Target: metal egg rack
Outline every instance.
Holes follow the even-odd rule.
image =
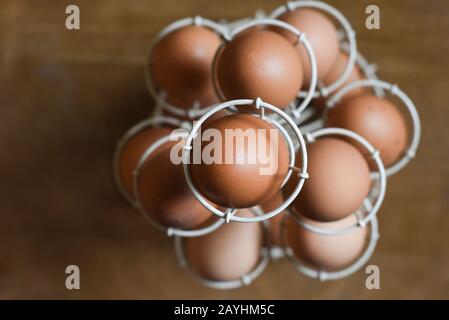
[[[148,57],[159,40],[174,31],[187,26],[203,26],[216,32],[226,43],[245,30],[258,26],[275,26],[291,32],[306,49],[311,67],[311,82],[308,90],[298,92],[297,98],[284,111],[260,99],[242,99],[224,102],[210,106],[203,106],[196,102],[189,110],[167,103],[165,91],[157,91],[150,73],[150,58],[145,66],[145,78],[148,90],[157,104],[153,116],[139,123],[130,129],[119,142],[114,157],[114,175],[119,189],[132,206],[138,209],[149,222],[175,238],[175,251],[180,263],[204,285],[218,289],[231,289],[248,285],[265,270],[271,260],[276,260],[283,256],[288,258],[299,272],[309,277],[325,281],[346,277],[360,269],[371,257],[379,237],[377,214],[384,199],[388,177],[400,171],[414,157],[418,147],[421,133],[419,116],[412,100],[395,85],[378,79],[375,65],[371,64],[358,52],[355,32],[344,15],[332,6],[319,1],[294,1],[275,9],[269,16],[258,11],[255,17],[227,23],[223,22],[219,23],[198,16],[179,20],[171,24],[161,31],[150,46]],[[205,199],[192,182],[188,162],[192,148],[192,141],[206,120],[218,112],[227,111],[228,115],[236,113],[246,106],[255,107],[251,113],[279,129],[288,146],[289,154],[289,170],[283,186],[292,173],[298,175],[299,179],[291,196],[275,209],[265,213],[259,205],[250,209],[255,213],[255,217],[240,217],[236,208],[218,209]],[[197,274],[191,269],[183,251],[182,240],[186,237],[197,237],[213,232],[228,223],[263,223],[265,237],[270,237],[266,227],[272,217],[282,213],[293,218],[296,223],[309,231],[323,236],[338,235],[351,232],[358,228],[370,228],[370,239],[363,254],[351,265],[341,270],[329,272],[314,269],[302,263],[292,252],[285,240],[285,217],[281,223],[281,247],[273,247],[267,239],[260,253],[260,261],[253,271],[233,281],[212,281]],[[299,216],[291,212],[290,205],[300,193],[302,188],[308,177],[307,168],[307,144],[327,135],[340,136],[354,140],[371,154],[378,170],[371,173],[373,189],[355,214],[358,222],[348,227],[337,229],[323,229],[309,224]],[[173,139],[168,135],[159,139],[150,146],[141,157],[133,173],[133,196],[127,192],[120,178],[118,162],[125,143],[132,137],[144,129],[164,125],[185,129],[177,135],[177,139],[183,139],[183,166],[186,182],[196,199],[213,214],[218,217],[214,222],[207,226],[194,230],[186,230],[163,227],[154,221],[142,205],[138,189],[141,169],[146,160],[160,147]],[[402,101],[410,116],[413,130],[408,148],[401,159],[392,166],[385,168],[378,152],[369,142],[359,135],[349,130],[337,128],[323,128],[323,121],[328,111],[350,91],[362,87],[371,88],[376,96],[383,97],[388,93],[397,97]],[[321,11],[338,22],[343,29],[338,32],[340,43],[340,49],[348,54],[348,61],[342,73],[335,82],[325,87],[318,80],[315,54],[306,34],[289,24],[276,19],[284,12],[301,8],[312,8]],[[355,67],[359,68],[367,80],[356,81],[342,87]],[[320,97],[327,98],[323,112],[311,107],[313,99]],[[301,153],[301,168],[295,167],[295,155],[298,149]],[[223,99],[215,83],[216,94]],[[163,111],[172,116],[160,116]]]

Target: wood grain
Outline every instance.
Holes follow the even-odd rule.
[[[116,142],[126,129],[150,112],[153,104],[144,86],[142,68],[148,43],[162,27],[176,19],[197,14],[214,19],[225,17],[231,20],[251,15],[259,8],[269,11],[280,5],[280,1],[133,0],[77,0],[81,10],[81,31],[67,31],[64,25],[66,1],[44,0],[39,1],[2,0],[0,6],[0,176],[0,298],[125,299],[203,298],[220,299],[240,298],[263,299],[362,299],[449,298],[449,128],[447,124],[449,109],[449,37],[449,4],[443,0],[421,1],[417,0],[375,1],[382,11],[381,31],[367,31],[364,26],[366,1],[331,1],[349,18],[357,32],[361,52],[379,65],[381,78],[398,84],[416,101],[423,123],[423,139],[417,158],[409,167],[389,181],[387,198],[380,213],[381,241],[371,262],[381,267],[381,291],[367,291],[364,286],[365,276],[362,271],[347,279],[329,283],[320,283],[298,275],[286,261],[272,264],[267,271],[248,288],[226,292],[211,290],[196,283],[177,265],[171,241],[150,226],[122,200],[113,182],[111,163]],[[81,290],[74,292],[65,289],[65,266],[76,263],[81,269]]]

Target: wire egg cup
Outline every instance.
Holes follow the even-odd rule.
[[[114,179],[119,190],[123,197],[134,207],[136,207],[135,201],[132,195],[128,193],[125,187],[121,178],[120,171],[120,158],[122,154],[124,147],[128,141],[139,133],[143,130],[149,128],[156,128],[162,126],[168,126],[178,128],[184,128],[188,129],[192,126],[187,122],[183,121],[176,118],[164,116],[154,116],[138,123],[131,127],[120,139],[117,144],[113,158],[113,173]]]
[[[293,101],[287,109],[293,114],[295,118],[299,119],[302,113],[309,105],[312,99],[317,86],[318,79],[317,78],[317,68],[316,57],[312,47],[305,33],[289,24],[279,20],[268,18],[259,18],[240,24],[228,32],[228,35],[225,39],[225,43],[219,48],[213,62],[212,67],[213,72],[215,73],[217,56],[218,57],[220,52],[225,46],[227,42],[231,41],[239,34],[251,28],[265,26],[277,27],[285,30],[293,34],[298,39],[298,43],[295,46],[299,44],[304,46],[308,55],[311,68],[311,80],[309,88],[299,106],[295,106]],[[213,82],[215,90],[218,96],[223,101],[227,100],[221,91],[215,77],[213,77]],[[234,111],[236,109],[230,109]]]
[[[260,251],[260,258],[259,262],[253,270],[239,279],[224,281],[219,281],[207,279],[196,273],[190,266],[184,252],[182,240],[183,241],[182,237],[175,236],[174,241],[175,251],[179,264],[183,267],[187,269],[188,273],[205,286],[216,289],[226,290],[235,289],[245,286],[249,286],[256,278],[262,274],[269,264],[270,260],[270,252],[269,254],[270,242],[267,221],[258,221],[261,222],[263,227],[264,247]],[[249,209],[257,215],[255,216],[260,216],[264,214],[260,207],[257,206]]]
[[[199,16],[180,19],[172,23],[162,30],[156,37],[154,41],[150,44],[146,58],[144,72],[146,85],[149,92],[158,105],[163,109],[179,117],[186,117],[190,119],[194,119],[202,115],[214,105],[206,106],[201,106],[200,102],[195,102],[190,109],[187,109],[176,106],[167,102],[166,98],[166,94],[162,89],[158,92],[151,76],[151,59],[153,51],[158,42],[164,37],[169,34],[184,27],[193,26],[205,27],[210,29],[217,33],[221,38],[226,39],[228,36],[228,29],[227,27],[213,21]]]
[[[210,211],[227,222],[232,221],[247,223],[264,221],[273,217],[285,210],[294,200],[300,192],[306,179],[308,178],[307,167],[307,152],[304,139],[299,129],[288,115],[280,109],[258,98],[254,100],[250,99],[243,99],[227,101],[212,108],[195,123],[186,140],[183,150],[183,164],[186,180],[189,187],[200,203]],[[217,112],[229,108],[237,106],[254,107],[260,112],[260,118],[275,126],[281,132],[289,147],[289,169],[282,186],[287,182],[293,172],[297,173],[299,178],[295,188],[289,198],[277,208],[267,213],[253,217],[240,217],[235,215],[237,209],[233,208],[229,208],[225,211],[220,210],[211,205],[197,189],[192,180],[189,165],[192,149],[192,141],[196,136],[202,125],[207,119]],[[299,142],[301,154],[301,168],[295,167],[295,148],[292,139],[279,122],[273,119],[265,116],[265,109],[274,112],[284,119],[293,130],[295,138]]]
[[[148,222],[160,230],[164,231],[169,237],[173,236],[182,237],[197,237],[205,235],[214,231],[220,227],[226,222],[221,218],[205,227],[190,230],[186,230],[178,228],[163,226],[154,220],[149,212],[144,208],[139,190],[139,186],[142,170],[148,159],[162,146],[170,142],[177,141],[180,139],[185,139],[188,135],[188,131],[184,132],[180,132],[172,133],[159,139],[149,146],[139,160],[136,168],[133,173],[133,187],[135,203],[137,208],[142,214]]]
[[[390,176],[395,174],[401,170],[415,157],[418,146],[419,146],[421,133],[421,125],[419,115],[413,102],[396,84],[392,84],[385,81],[370,79],[362,80],[350,83],[341,89],[326,102],[326,108],[323,116],[326,118],[328,110],[332,108],[349,92],[355,89],[367,87],[378,88],[384,90],[385,92],[397,97],[402,101],[408,112],[412,121],[413,133],[407,149],[404,153],[403,157],[394,164],[386,168],[386,175]]]
[[[291,213],[304,228],[314,233],[322,235],[338,235],[351,232],[358,228],[363,228],[374,219],[382,204],[385,196],[387,183],[387,178],[384,166],[379,153],[368,141],[359,135],[352,131],[340,128],[323,128],[305,135],[306,142],[313,143],[317,139],[328,136],[340,136],[344,138],[349,138],[368,151],[376,165],[378,175],[375,179],[379,181],[379,187],[376,193],[376,197],[373,204],[369,196],[363,200],[363,207],[368,209],[364,216],[358,216],[357,222],[353,225],[341,228],[331,229],[326,229],[314,226],[308,223],[299,216],[294,213],[292,208],[287,208]]]
[[[351,25],[344,15],[338,10],[332,6],[326,3],[318,1],[289,1],[284,5],[280,6],[271,13],[270,17],[276,19],[284,13],[298,9],[305,8],[311,8],[320,10],[334,17],[342,26],[349,44],[349,57],[347,65],[338,79],[333,83],[327,86],[318,85],[318,89],[313,94],[312,98],[327,97],[338,89],[349,77],[354,67],[357,55],[357,51],[356,34]],[[299,98],[308,97],[308,93],[301,91],[298,95]]]
[[[308,266],[298,259],[289,245],[286,238],[286,219],[291,218],[300,225],[298,226],[303,228],[303,224],[296,215],[290,214],[281,221],[281,225],[280,236],[284,251],[284,255],[289,259],[298,271],[308,277],[321,280],[319,281],[337,280],[348,276],[354,273],[364,266],[371,257],[375,250],[379,237],[379,233],[377,217],[375,215],[370,221],[370,239],[363,254],[353,263],[348,267],[335,271],[318,270]],[[366,224],[363,228],[367,228]],[[322,235],[326,237],[330,235]],[[355,233],[355,230],[351,231]]]

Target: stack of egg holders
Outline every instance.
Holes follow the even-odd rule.
[[[414,156],[418,147],[420,138],[420,120],[414,104],[408,96],[395,85],[378,79],[375,66],[370,64],[366,60],[357,50],[355,33],[347,19],[337,10],[328,4],[316,1],[298,1],[290,2],[276,9],[267,17],[259,12],[255,17],[230,23],[217,23],[201,17],[187,18],[174,22],[160,32],[150,47],[150,55],[155,44],[166,35],[180,28],[193,25],[206,27],[214,31],[225,41],[230,41],[240,32],[256,26],[275,26],[287,30],[295,35],[307,51],[311,67],[311,83],[308,90],[299,92],[296,100],[284,111],[260,99],[244,99],[228,101],[212,106],[202,106],[195,102],[189,111],[170,104],[165,101],[165,93],[156,91],[149,70],[149,65],[145,65],[145,79],[150,93],[156,102],[155,114],[150,118],[139,123],[129,130],[119,142],[114,159],[114,173],[120,190],[133,206],[140,210],[151,223],[175,238],[175,251],[180,263],[198,280],[206,286],[219,289],[231,289],[248,285],[265,270],[271,260],[279,257],[279,252],[290,260],[299,272],[309,277],[323,281],[343,278],[357,271],[369,260],[375,249],[379,236],[377,213],[384,199],[388,177],[400,171]],[[241,217],[236,214],[237,210],[233,208],[220,210],[211,205],[194,186],[188,168],[188,161],[194,136],[208,118],[220,111],[225,110],[232,114],[240,111],[235,106],[246,107],[254,106],[256,110],[253,114],[273,125],[281,132],[289,147],[289,170],[284,185],[292,174],[298,175],[299,179],[293,192],[279,207],[269,212],[265,212],[258,206],[250,209],[255,213],[255,217]],[[190,268],[183,251],[182,238],[202,236],[214,231],[227,223],[254,223],[263,222],[265,235],[268,236],[267,225],[270,219],[287,210],[296,223],[311,232],[323,235],[338,235],[351,232],[358,228],[370,227],[370,239],[364,253],[350,266],[342,270],[327,272],[310,268],[297,259],[285,240],[285,217],[281,223],[282,248],[273,248],[268,239],[260,253],[260,261],[253,271],[237,280],[229,281],[212,281],[195,274]],[[148,148],[139,161],[133,175],[134,196],[127,193],[120,179],[118,161],[123,145],[132,137],[143,129],[166,125],[179,128],[185,128],[184,132],[179,132],[178,137],[184,139],[183,154],[185,178],[189,187],[197,199],[211,212],[218,217],[217,221],[208,226],[195,230],[185,230],[162,227],[152,220],[141,204],[137,190],[140,170],[147,158],[161,146],[171,140],[169,136],[161,138]],[[299,194],[307,178],[307,153],[306,144],[328,135],[351,139],[369,152],[374,160],[377,170],[371,173],[372,189],[361,208],[354,213],[358,220],[354,225],[340,229],[323,229],[309,224],[299,216],[292,213],[289,207]],[[323,122],[328,110],[338,103],[347,92],[361,87],[370,87],[377,96],[382,97],[389,93],[399,98],[408,110],[413,126],[413,133],[407,150],[399,161],[390,167],[384,168],[379,152],[361,136],[349,130],[338,128],[323,128]],[[298,8],[314,8],[334,17],[340,24],[342,29],[339,33],[341,49],[347,53],[349,58],[346,67],[338,79],[326,88],[317,82],[317,67],[315,55],[306,35],[296,28],[275,18],[288,11]],[[308,120],[316,117],[317,108],[310,107],[313,98],[326,97],[325,111],[315,120]],[[355,81],[341,88],[357,65],[367,80]],[[301,168],[295,167],[295,155],[297,150],[301,151]],[[162,112],[170,113],[175,116],[161,116]],[[197,120],[192,127],[191,121],[176,118]]]

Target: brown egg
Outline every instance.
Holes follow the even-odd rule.
[[[328,127],[339,127],[351,130],[359,134],[370,142],[379,151],[385,166],[389,166],[393,164],[401,157],[407,146],[407,128],[403,117],[396,107],[390,102],[386,100],[369,94],[350,97],[344,100],[329,111],[325,124]]]
[[[317,64],[317,72],[319,80],[324,79],[328,74],[336,63],[338,59],[340,50],[336,27],[333,23],[326,15],[315,9],[303,8],[289,11],[278,17],[278,19],[288,23],[305,33],[315,53]],[[304,70],[304,87],[310,86],[311,76],[310,60],[306,50],[302,44],[297,46],[299,51]],[[284,29],[276,28],[277,32],[287,37],[292,43],[297,44],[297,38],[290,32]]]
[[[301,192],[292,205],[293,209],[297,212],[301,212],[309,218],[321,222],[327,222],[339,220],[349,215],[358,209],[362,204],[369,192],[371,184],[370,175],[368,164],[357,148],[345,141],[338,138],[321,138],[307,146],[308,160],[309,165],[308,172],[310,177],[306,182]],[[296,179],[290,179],[285,189],[286,195],[290,194],[297,181]],[[301,156],[299,153],[297,157],[298,165]]]
[[[253,99],[260,97],[265,101],[280,108],[285,108],[296,96],[301,87],[303,79],[303,72],[300,60],[295,48],[287,41],[276,33],[258,28],[241,33],[219,51],[216,62],[215,73],[217,88],[225,100],[240,99]]]
[[[142,130],[128,140],[122,149],[118,160],[119,170],[119,176],[129,196],[133,197],[133,172],[136,168],[139,160],[147,149],[155,142],[164,136],[170,134],[171,129],[166,127],[154,128],[149,128],[149,127]]]
[[[339,58],[336,63],[323,81],[322,81],[324,86],[328,86],[331,85],[340,78],[345,69],[349,59],[348,55],[344,52],[340,52]],[[335,92],[339,90],[350,83],[361,80],[365,78],[359,66],[355,64],[353,69],[348,78]],[[344,97],[345,99],[352,96],[358,95],[369,92],[369,89],[365,88],[360,88],[349,91]],[[326,102],[326,98],[321,97],[313,100],[313,105],[316,107],[323,108]]]
[[[162,226],[186,229],[192,229],[198,227],[212,216],[212,213],[207,210],[195,197],[187,185],[185,178],[182,164],[178,165],[173,164],[170,158],[170,150],[177,142],[173,141],[167,143],[160,147],[155,155],[146,161],[141,171],[138,187],[139,196],[142,206],[153,220]]]
[[[288,158],[289,154],[287,145],[281,133],[270,124],[258,117],[242,114],[235,114],[218,119],[203,127],[203,135],[213,128],[221,138],[221,142],[217,148],[207,153],[216,156],[213,162],[207,163],[203,157],[201,163],[193,164],[190,167],[193,182],[197,188],[208,200],[222,206],[232,208],[249,208],[261,203],[271,197],[280,190],[283,181],[288,171]],[[209,149],[209,142],[202,142],[200,155],[206,154],[205,148]],[[200,151],[193,142],[193,154]],[[266,159],[261,158],[260,154],[268,155]],[[247,134],[246,139],[243,133]]]
[[[218,99],[213,88],[212,73],[211,74],[212,62],[217,50],[222,42],[219,36],[213,31],[205,27],[193,26],[186,26],[168,34],[159,41],[154,48],[151,58],[151,73],[155,86],[158,91],[162,90],[166,92],[168,102],[176,106],[188,109],[192,107],[196,101],[202,106],[208,106],[218,102]]]
[[[362,254],[366,246],[367,240],[368,228],[358,228],[348,233],[339,235],[322,235],[309,231],[300,225],[291,218],[287,219],[286,237],[288,244],[292,249],[297,258],[309,266],[318,270],[333,271],[341,269],[349,266],[357,260]],[[341,229],[355,224],[358,220],[353,214],[341,220],[333,222],[316,222],[306,218],[305,221],[311,225],[324,229]]]
[[[185,255],[190,267],[199,275],[207,279],[215,281],[225,281],[236,280],[253,271],[259,262],[263,239],[263,231],[261,223],[240,223],[232,222],[223,226],[214,232],[201,237],[183,239]],[[241,210],[237,213],[239,216],[252,217],[255,215],[248,210]]]
[[[269,230],[270,240],[271,244],[275,246],[279,246],[282,244],[280,236],[281,222],[287,212],[288,211],[284,211],[269,220]],[[283,192],[278,192],[271,198],[267,201],[261,204],[263,211],[267,213],[272,211],[277,208],[284,203],[284,199],[282,193]]]

